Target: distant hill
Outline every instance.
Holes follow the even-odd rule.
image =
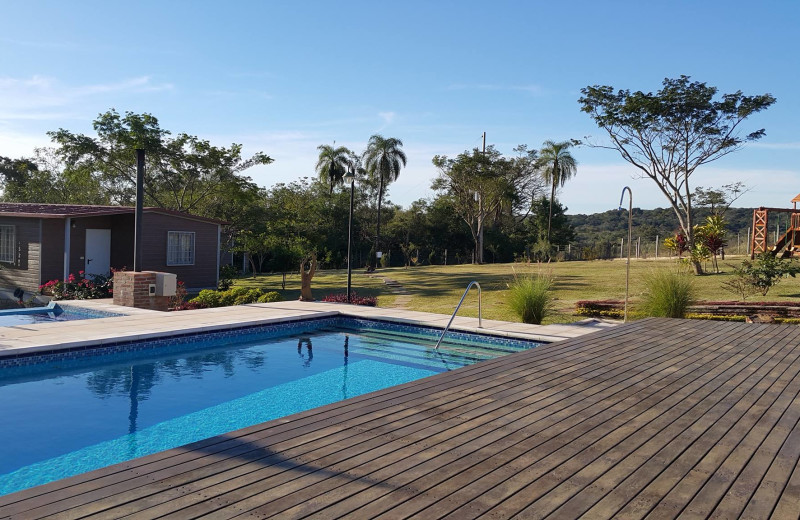
[[[572,246],[582,250],[591,250],[587,257],[602,258],[619,255],[620,238],[627,237],[628,216],[627,211],[610,210],[603,213],[567,215],[569,222],[575,229],[576,239]],[[655,241],[657,236],[662,244],[665,237],[673,235],[679,228],[678,220],[672,209],[660,208],[649,210],[633,208],[633,241],[639,239],[643,245],[642,255],[651,255],[655,253]],[[742,250],[746,249],[748,228],[752,225],[753,208],[729,208],[724,215],[728,224],[728,250],[735,250],[738,240]],[[770,229],[773,233],[779,217],[782,233],[785,229],[788,215],[776,215],[770,215]],[[708,213],[704,208],[697,211],[697,223],[702,223]]]

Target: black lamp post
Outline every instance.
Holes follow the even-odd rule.
[[[624,317],[624,322],[627,322],[628,316],[628,307],[629,285],[630,262],[632,233],[632,192],[630,188],[626,186],[622,190],[619,208],[620,212],[623,208],[622,203],[624,199],[625,191],[627,190],[629,197],[629,208],[628,231],[628,245],[626,265],[626,281],[625,294]]]
[[[349,210],[348,233],[347,260],[347,304],[351,303],[351,275],[352,271],[351,266],[351,253],[352,231],[353,208],[354,200],[354,189],[355,173],[351,167],[343,177],[343,179],[350,182],[350,205]]]

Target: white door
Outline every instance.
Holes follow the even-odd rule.
[[[86,229],[85,264],[84,270],[86,275],[97,275],[108,276],[110,273],[111,231],[110,229]]]

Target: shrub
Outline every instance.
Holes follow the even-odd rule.
[[[239,305],[252,303],[256,303],[263,294],[263,290],[256,288],[247,291],[238,295],[233,301],[233,305]]]
[[[233,282],[233,278],[237,276],[238,270],[232,265],[221,265],[219,275],[218,290],[223,291],[229,290]]]
[[[259,303],[266,303],[279,302],[284,300],[281,294],[275,291],[271,291],[264,294],[259,297],[257,301]]]
[[[227,306],[236,305],[237,300],[243,303],[245,303],[244,299],[250,290],[246,287],[235,287],[226,291],[220,292],[220,306]]]
[[[695,301],[694,279],[685,271],[676,271],[663,269],[651,271],[643,280],[645,291],[640,311],[647,316],[681,318],[685,317],[688,309]]]
[[[188,303],[202,306],[198,308],[231,306],[260,302],[282,301],[282,297],[276,292],[264,293],[262,289],[256,288],[236,287],[225,291],[203,290],[197,296]]]
[[[536,275],[538,276],[515,277],[514,281],[508,285],[509,291],[509,306],[521,319],[524,323],[535,324],[540,324],[543,320],[553,309],[553,299],[551,291],[553,280],[551,276]]]
[[[779,258],[768,252],[760,253],[753,261],[748,260],[744,260],[739,268],[735,268],[734,273],[736,277],[741,279],[752,287],[754,291],[760,292],[762,296],[766,296],[771,287],[779,283],[780,279],[788,275],[794,277],[800,270],[797,264],[790,259],[786,260]]]
[[[351,291],[351,299],[350,303],[356,305],[370,306],[374,307],[377,306],[377,299],[374,297],[366,297],[358,296],[355,291]],[[326,302],[343,303],[347,303],[347,293],[339,293],[337,294],[330,294],[324,297],[321,301]]]
[[[189,301],[189,303],[194,304],[202,305],[204,307],[212,308],[221,306],[221,293],[213,290],[201,290],[198,296]]]

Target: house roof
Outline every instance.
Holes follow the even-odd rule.
[[[22,203],[0,203],[0,216],[38,218],[61,219],[73,217],[88,217],[136,213],[134,207],[124,206],[82,205],[54,204]],[[149,213],[155,213],[218,224],[228,224],[225,221],[193,215],[185,212],[154,207],[144,207],[143,211]]]
[[[800,202],[800,193],[791,200],[791,202]]]

